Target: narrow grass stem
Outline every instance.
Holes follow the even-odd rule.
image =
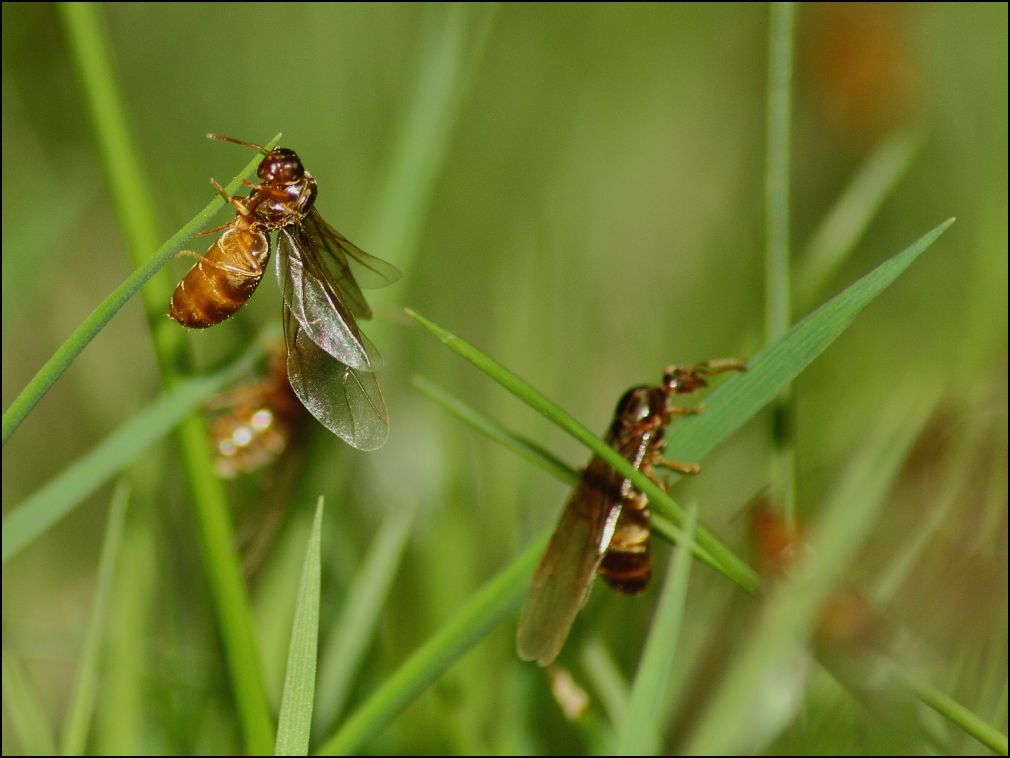
[[[770,8],[766,137],[766,175],[765,184],[766,204],[765,287],[766,297],[765,320],[765,337],[768,342],[778,339],[788,330],[791,321],[790,194],[791,94],[793,59],[794,4],[790,2],[773,2]],[[793,446],[793,403],[791,390],[788,384],[774,403],[772,411],[772,435],[774,450],[773,489],[788,522],[793,523],[795,508],[795,456]]]
[[[213,472],[209,445],[203,419],[195,413],[182,422],[177,433],[190,490],[203,562],[227,658],[229,672],[247,750],[255,755],[270,752],[274,743],[274,733],[259,653],[253,632],[251,611],[239,561],[234,551],[234,536],[224,488]],[[158,238],[154,207],[131,135],[128,121],[116,83],[111,56],[96,6],[90,3],[61,4],[65,28],[79,75],[110,187],[132,260],[140,266]],[[156,353],[166,387],[172,388],[182,381],[190,365],[183,331],[161,315],[164,303],[156,292],[148,291],[144,300]],[[171,283],[162,277],[161,290],[167,294]]]

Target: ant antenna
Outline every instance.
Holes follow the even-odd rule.
[[[207,133],[206,136],[209,139],[219,141],[232,143],[254,149],[268,156],[271,153],[267,149],[259,145],[252,143],[243,141],[230,137],[222,136],[211,133]]]

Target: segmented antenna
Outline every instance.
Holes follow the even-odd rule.
[[[219,141],[232,143],[254,149],[268,156],[271,153],[267,149],[259,145],[252,143],[243,141],[230,137],[218,135],[211,133],[207,133],[206,136],[209,139]]]

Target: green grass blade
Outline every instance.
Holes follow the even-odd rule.
[[[482,638],[507,614],[517,607],[548,539],[545,535],[474,595],[445,626],[425,643],[352,714],[335,734],[319,748],[318,755],[333,755],[358,753],[376,735],[408,704],[446,671],[453,663]]]
[[[138,151],[131,135],[124,105],[120,97],[110,51],[106,43],[106,35],[98,8],[92,2],[68,3],[58,5],[76,71],[82,84],[82,90],[104,166],[120,226],[136,264],[141,263],[140,257],[157,245],[157,222],[154,202],[144,178]],[[149,318],[153,319],[164,306],[156,301],[156,293],[147,291],[144,295],[145,305]]]
[[[47,719],[45,710],[30,684],[17,659],[5,649],[2,656],[2,686],[4,706],[23,753],[27,755],[55,755],[56,748],[52,729]],[[6,732],[4,738],[4,752],[9,755]]]
[[[259,754],[269,752],[274,744],[274,727],[254,632],[247,590],[235,550],[230,511],[224,489],[213,470],[205,422],[198,414],[191,414],[179,425],[178,440],[189,487],[203,565],[227,659],[228,668],[247,751]],[[66,31],[93,124],[105,172],[134,265],[142,265],[158,237],[153,210],[155,206],[149,183],[143,181],[143,173],[127,122],[126,111],[116,85],[109,49],[96,7],[89,2],[61,5]],[[163,297],[174,283],[165,275],[158,281],[162,296],[147,288],[143,293],[152,340],[165,386],[171,389],[183,381],[190,368],[185,332],[163,315]]]
[[[630,689],[619,667],[607,647],[595,636],[585,644],[580,652],[580,661],[589,678],[606,712],[611,724],[618,725],[625,721],[630,695]]]
[[[791,131],[790,125],[794,18],[795,11],[793,2],[772,2],[770,8],[767,108],[766,119],[765,236],[765,280],[766,298],[765,323],[766,341],[770,342],[780,337],[789,328],[791,317],[790,227],[790,153]]]
[[[575,484],[579,478],[579,472],[533,442],[506,429],[423,376],[415,375],[412,382],[421,392],[437,402],[456,417],[527,460],[539,466],[566,484]],[[656,534],[672,544],[679,544],[683,538],[682,530],[661,516],[653,513],[652,528]],[[720,566],[714,557],[692,540],[691,551],[700,560],[718,571]]]
[[[191,411],[248,370],[261,351],[257,347],[249,351],[227,368],[213,375],[191,378],[164,394],[123,424],[87,453],[14,508],[3,518],[2,541],[2,559],[4,563],[72,511],[75,507],[179,423]]]
[[[423,376],[414,374],[411,381],[417,389],[440,405],[460,420],[566,483],[573,484],[579,480],[579,472],[562,461],[539,445],[506,429]]]
[[[384,519],[360,569],[349,584],[350,590],[343,609],[326,640],[321,652],[315,728],[321,733],[330,729],[344,708],[355,673],[363,661],[381,611],[392,587],[414,519],[415,508],[392,509]]]
[[[953,218],[936,227],[903,251],[879,266],[790,329],[783,337],[770,344],[749,362],[747,372],[732,377],[719,386],[707,399],[705,413],[681,420],[667,435],[666,455],[675,460],[697,461],[742,426],[835,340],[867,305],[888,286],[954,222]],[[645,494],[656,511],[682,527],[684,519],[683,510],[646,476],[564,410],[505,368],[468,343],[409,309],[409,314],[445,344],[609,463]],[[717,562],[720,570],[748,591],[756,590],[758,578],[752,569],[703,527],[699,527],[697,541]]]
[[[370,246],[396,264],[409,278],[428,208],[435,195],[435,186],[449,150],[457,120],[497,12],[496,4],[448,4],[429,6],[421,26],[420,52],[415,66],[416,78],[392,142],[379,169],[376,184],[383,190],[371,207],[364,225],[364,237]]]
[[[948,719],[998,755],[1006,756],[1008,752],[1008,736],[951,698],[918,679],[904,675],[905,682],[921,701],[941,715]]]
[[[275,754],[289,756],[307,755],[311,731],[316,676],[321,578],[321,529],[323,513],[323,496],[319,497],[312,529],[307,546],[294,616],[284,688],[280,707]]]
[[[76,358],[113,317],[158,271],[162,269],[193,235],[206,226],[225,201],[216,196],[210,203],[164,243],[149,260],[142,264],[108,296],[95,309],[44,364],[4,412],[2,423],[2,440],[4,444],[32,409]],[[261,158],[257,156],[225,187],[229,193],[237,192],[241,187],[242,180],[252,175]]]
[[[697,510],[691,506],[687,513],[684,543],[672,558],[634,680],[625,716],[618,729],[616,755],[658,755],[661,751],[663,715],[669,699],[669,681],[677,656],[677,645],[684,616],[691,565],[690,550],[697,522]]]
[[[732,378],[716,388],[706,400],[705,413],[682,419],[668,436],[667,455],[676,460],[699,460],[772,399],[780,387],[792,380],[846,330],[859,313],[899,277],[955,220],[950,218],[861,278],[792,327],[783,338],[767,346],[748,363],[748,372]]]
[[[863,164],[814,232],[799,261],[796,279],[797,296],[806,303],[813,301],[855,248],[881,206],[908,169],[922,144],[919,134],[899,133],[885,140]]]
[[[468,360],[522,400],[577,439],[623,474],[631,478],[636,487],[645,492],[653,508],[680,525],[684,511],[666,493],[646,476],[633,468],[630,463],[569,414],[495,361],[450,332],[408,309],[407,313],[417,320],[445,344]],[[759,581],[753,570],[707,531],[704,545],[699,538],[698,543],[715,560],[715,567],[748,591],[755,591]]]
[[[95,589],[95,597],[85,637],[73,692],[71,696],[62,737],[61,749],[62,755],[85,755],[97,689],[100,658],[106,614],[123,535],[125,518],[130,496],[130,487],[121,482],[114,491],[102,547]]]
[[[765,337],[767,343],[779,339],[789,328],[792,315],[792,286],[790,240],[790,205],[791,99],[795,5],[790,2],[773,2],[770,6],[766,127],[765,228]],[[793,523],[795,507],[795,453],[792,433],[794,405],[790,387],[785,385],[772,410],[773,461],[771,483],[775,501],[779,503],[788,522]]]
[[[809,555],[817,557],[798,569],[793,577],[777,586],[744,645],[724,677],[686,747],[685,754],[717,755],[762,750],[793,715],[781,697],[761,697],[761,692],[795,656],[810,635],[824,601],[838,587],[853,553],[864,543],[916,439],[935,405],[937,393],[926,396],[896,391],[897,399],[874,424],[878,432],[864,443],[811,535]],[[763,702],[767,707],[754,706]]]

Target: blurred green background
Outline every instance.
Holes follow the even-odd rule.
[[[404,269],[400,284],[369,295],[377,316],[367,329],[387,360],[381,379],[391,413],[391,441],[377,453],[362,454],[318,430],[274,470],[227,485],[238,531],[254,529],[266,509],[285,509],[284,525],[250,580],[270,692],[279,695],[301,555],[315,497],[325,493],[322,639],[340,611],[354,574],[388,513],[415,513],[409,541],[350,693],[351,709],[479,588],[556,520],[566,487],[455,420],[410,386],[415,372],[430,378],[573,465],[584,465],[585,450],[410,323],[400,309],[408,305],[465,337],[602,434],[619,395],[632,384],[658,381],[664,364],[755,353],[762,345],[765,99],[768,8],[762,5],[508,5],[136,4],[100,6],[119,85],[165,239],[211,198],[208,175],[226,182],[251,156],[240,148],[204,140],[207,131],[264,143],[280,130],[320,183],[317,206],[328,221],[362,247]],[[798,505],[802,521],[813,519],[888,408],[904,393],[939,390],[943,399],[853,573],[852,583],[868,593],[920,524],[943,509],[883,614],[943,689],[1005,732],[1007,692],[1007,8],[1006,4],[803,5],[798,9],[795,56],[791,233],[796,267],[816,228],[863,163],[894,136],[918,147],[853,252],[818,291],[795,293],[797,318],[950,215],[959,220],[795,385]],[[131,270],[60,16],[51,4],[3,4],[3,407],[68,335]],[[145,452],[126,474],[135,490],[108,623],[91,751],[185,753],[234,751],[239,738],[173,437]],[[579,618],[561,660],[593,699],[588,714],[569,724],[552,698],[542,671],[515,659],[513,614],[368,745],[372,752],[581,752],[602,750],[606,719],[583,654],[603,646],[627,677],[634,669],[655,596],[620,598],[600,586]],[[136,299],[91,344],[3,449],[5,513],[163,391],[143,309]],[[62,720],[91,602],[110,488],[104,488],[3,569],[3,646],[22,668],[51,724]],[[703,474],[673,491],[680,502],[697,502],[703,522],[744,555],[748,549],[746,503],[768,483],[769,419],[761,416],[705,462]],[[921,736],[881,735],[870,713],[814,676],[797,717],[754,749],[783,752],[914,751]],[[681,744],[698,685],[720,675],[709,641],[747,602],[722,578],[699,566],[693,576],[683,643],[689,651],[666,733],[670,750]],[[279,294],[270,274],[248,307],[224,326],[186,337],[200,367],[220,366],[278,317]],[[979,745],[950,732],[934,749],[973,753]],[[4,711],[3,753],[23,752]]]

